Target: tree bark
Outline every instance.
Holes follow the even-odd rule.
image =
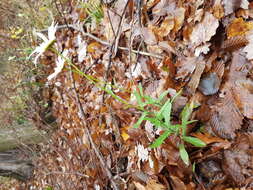
[[[33,169],[34,167],[31,160],[24,160],[19,158],[19,152],[15,150],[13,150],[11,151],[1,152],[0,155],[0,175],[6,177],[12,177],[22,181],[25,181],[31,178],[33,174]]]
[[[33,170],[34,166],[33,166],[31,158],[25,158],[18,150],[14,150],[23,145],[37,144],[49,138],[47,135],[41,131],[40,131],[31,123],[26,123],[26,124],[14,126],[6,128],[0,128],[0,176],[8,177],[12,177],[17,179],[23,181],[27,180],[31,178],[33,174]]]
[[[13,149],[18,147],[23,144],[27,145],[32,144],[37,144],[41,142],[46,139],[47,139],[46,134],[41,131],[40,131],[34,126],[30,123],[26,123],[22,125],[13,126],[4,128],[0,128],[0,152]]]

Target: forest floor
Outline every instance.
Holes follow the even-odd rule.
[[[252,39],[253,23],[253,4],[245,0],[239,1],[234,0],[196,1],[152,0],[147,1],[117,0],[110,4],[100,4],[100,1],[93,0],[86,3],[68,2],[61,5],[60,14],[48,30],[40,31],[50,39],[43,39],[48,45],[44,50],[37,49],[39,59],[36,63],[43,73],[35,82],[46,84],[41,93],[48,101],[58,125],[48,143],[42,146],[40,156],[36,163],[35,178],[26,183],[18,184],[19,188],[30,189],[63,190],[82,189],[97,189],[160,190],[164,189],[179,190],[212,189],[216,190],[253,189],[253,71],[253,43]]]

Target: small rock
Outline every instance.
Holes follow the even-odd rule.
[[[215,72],[211,73],[210,73],[203,77],[200,81],[198,88],[204,95],[212,95],[218,92],[221,81]]]

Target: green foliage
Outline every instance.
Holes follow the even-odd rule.
[[[53,190],[53,187],[49,187],[51,186],[47,187],[46,186],[45,190]]]
[[[197,120],[189,120],[192,112],[194,108],[193,102],[186,104],[186,105],[181,113],[181,124],[172,124],[171,121],[172,104],[175,99],[181,92],[180,91],[171,99],[167,99],[164,104],[163,102],[168,93],[168,91],[163,92],[158,99],[153,98],[147,95],[144,95],[142,86],[139,85],[138,93],[136,90],[134,93],[139,107],[142,111],[142,115],[134,125],[134,128],[138,128],[143,121],[148,121],[153,124],[157,128],[161,128],[165,131],[149,146],[152,148],[156,148],[160,146],[171,134],[178,134],[183,142],[187,142],[197,147],[204,147],[206,144],[199,139],[194,137],[186,136],[187,125]],[[189,157],[187,152],[183,143],[182,142],[179,146],[180,157],[186,165],[189,165]],[[150,111],[150,109],[147,109],[148,105],[151,106],[152,104],[152,110],[156,110],[154,109],[158,107],[158,111]]]
[[[87,2],[82,4],[83,7],[86,11],[89,16],[87,20],[88,21],[92,22],[94,20],[98,23],[100,23],[103,17],[104,16],[103,11],[101,4],[102,3],[98,0],[90,0]]]

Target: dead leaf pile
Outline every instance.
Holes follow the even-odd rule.
[[[234,0],[194,1],[156,0],[142,1],[140,10],[137,1],[131,0],[118,0],[110,4],[103,5],[104,19],[94,27],[86,24],[83,18],[82,9],[76,4],[72,4],[72,11],[65,20],[71,27],[57,30],[57,46],[60,51],[67,50],[72,63],[85,74],[110,84],[111,90],[118,96],[132,104],[138,104],[131,95],[140,82],[146,94],[156,97],[164,91],[170,89],[170,95],[183,88],[183,94],[175,101],[173,111],[173,122],[180,123],[179,114],[187,101],[193,101],[199,106],[193,110],[192,119],[199,120],[188,128],[188,134],[199,138],[208,144],[202,149],[186,145],[192,165],[186,166],[180,158],[178,148],[181,139],[175,135],[171,136],[158,148],[152,150],[149,146],[161,132],[153,127],[149,122],[144,123],[137,130],[132,127],[141,114],[134,108],[129,108],[100,89],[105,83],[92,83],[78,73],[70,70],[70,66],[66,64],[64,70],[50,83],[52,90],[53,111],[58,123],[58,127],[49,144],[45,146],[39,161],[39,168],[36,172],[32,185],[36,187],[53,187],[57,189],[115,189],[114,182],[119,189],[158,190],[167,189],[182,190],[242,188],[247,189],[253,188],[252,122],[253,116],[253,71],[252,64],[253,52],[251,34],[253,27],[253,3],[246,0],[240,1]],[[48,74],[52,71],[54,64],[48,55],[45,59]],[[88,130],[94,144],[89,140]]]

